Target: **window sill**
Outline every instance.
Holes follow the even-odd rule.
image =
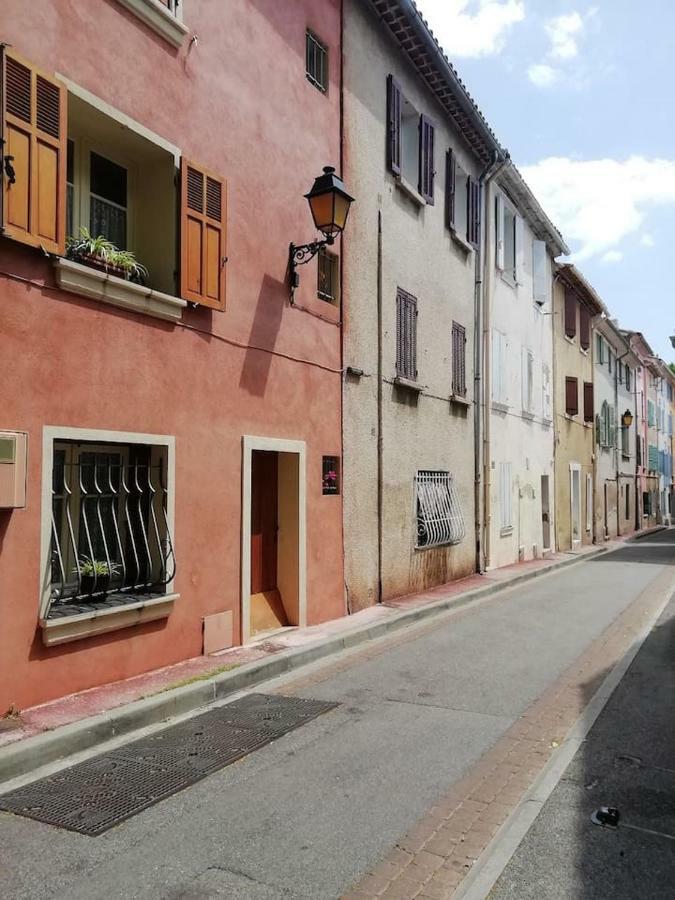
[[[566,334],[563,336],[566,341],[573,346],[577,345],[576,344],[575,337],[570,337],[570,336]]]
[[[175,47],[180,47],[189,29],[158,0],[117,0],[133,13],[149,27]]]
[[[167,321],[179,321],[187,305],[186,301],[125,280],[107,273],[58,256],[54,262],[58,286],[70,292],[124,309],[144,314]]]
[[[553,424],[553,420],[549,417],[543,417],[542,419],[542,423],[545,427],[549,427]]]
[[[571,414],[567,412],[564,413],[564,418],[570,421],[574,422],[576,421],[576,417],[579,413],[573,414]]]
[[[450,229],[450,233],[453,240],[458,246],[468,254],[473,252],[475,248],[452,227]]]
[[[464,396],[456,393],[452,393],[449,398],[450,403],[454,405],[458,405],[467,408],[471,406],[471,401]]]
[[[396,177],[396,184],[399,190],[419,207],[422,207],[426,205],[426,201],[418,191],[401,175]]]
[[[509,412],[509,406],[508,404],[496,401],[492,401],[491,406],[493,411],[505,414]]]
[[[523,419],[530,421],[534,421],[535,417],[534,413],[528,410],[524,409],[521,410],[521,415]]]
[[[180,598],[180,594],[172,593],[111,608],[96,609],[76,615],[40,619],[43,645],[53,646],[70,642],[128,627],[158,620],[169,616],[176,600]]]
[[[425,386],[419,382],[410,380],[400,376],[396,376],[393,381],[395,386],[418,394],[424,390]]]
[[[514,530],[513,526],[507,526],[509,527],[501,528],[500,531],[500,537],[507,537],[512,535],[514,531]]]
[[[516,291],[518,285],[514,278],[510,278],[503,270],[498,270],[500,275],[501,280],[511,288]]]

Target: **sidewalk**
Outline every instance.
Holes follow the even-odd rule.
[[[22,711],[17,716],[0,720],[0,783],[75,752],[89,748],[107,740],[197,708],[275,676],[404,627],[412,623],[503,590],[509,587],[622,546],[624,542],[620,540],[505,567],[405,597],[320,625],[280,632],[246,646],[192,659],[119,682],[91,689]]]

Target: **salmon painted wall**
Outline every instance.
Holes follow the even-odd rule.
[[[340,311],[317,298],[315,264],[304,267],[297,302],[311,312],[289,307],[286,280],[288,244],[316,237],[304,195],[325,164],[340,167],[340,0],[227,0],[184,0],[183,21],[199,39],[175,49],[114,0],[31,0],[4,0],[0,39],[45,71],[59,73],[180,148],[184,155],[229,179],[227,311],[186,310],[178,326],[70,295],[56,288],[51,263],[38,252],[0,237],[0,428],[30,433],[27,509],[0,512],[0,715],[13,703],[20,708],[200,654],[202,616],[232,608],[236,643],[240,632],[240,547],[242,434],[307,441],[307,604],[309,624],[344,614],[341,497],[321,494],[321,455],[341,453]],[[38,620],[40,566],[41,446],[43,425],[173,434],[176,438],[175,586],[182,596],[167,620],[47,649],[42,644]],[[329,48],[330,82],[326,96],[305,78],[305,28],[310,27]]]

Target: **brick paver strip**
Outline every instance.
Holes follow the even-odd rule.
[[[671,576],[665,573],[649,585],[631,604],[523,714],[491,749],[458,781],[449,788],[371,873],[364,875],[342,899],[380,897],[404,900],[448,900],[542,769],[555,749],[564,739],[599,687],[607,673],[623,655],[663,600],[655,586]],[[302,688],[331,676],[335,667],[330,672],[302,679]],[[414,635],[397,635],[392,644],[418,638],[425,629],[415,629]],[[388,640],[386,646],[366,655],[379,655],[392,645]],[[462,610],[458,615],[468,614],[471,610]]]

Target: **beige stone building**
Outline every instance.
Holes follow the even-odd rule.
[[[593,319],[604,311],[602,301],[580,272],[572,264],[556,265],[553,292],[554,421],[555,425],[556,544],[559,550],[574,549],[593,542],[594,494],[594,433],[595,423],[593,373]]]
[[[420,590],[470,574],[476,566],[475,497],[476,488],[474,350],[477,258],[480,241],[480,175],[489,168],[499,145],[419,16],[407,5],[388,0],[347,0],[344,5],[344,177],[356,199],[344,239],[344,329],[343,454],[345,574],[348,609],[353,611],[386,599]]]

